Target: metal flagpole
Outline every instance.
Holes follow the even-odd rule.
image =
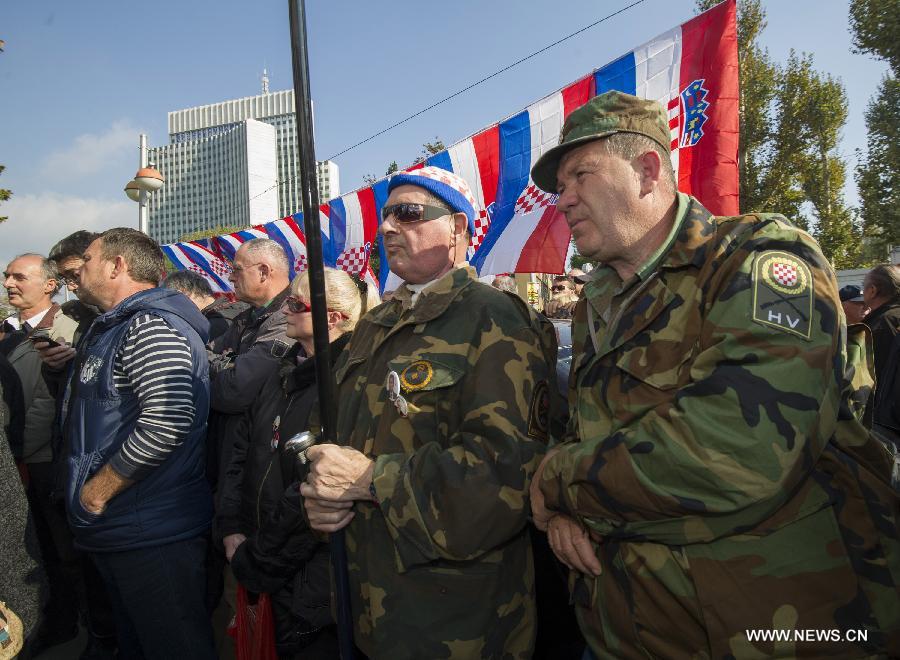
[[[334,443],[336,439],[336,388],[331,366],[327,321],[323,257],[320,228],[318,191],[312,117],[305,9],[304,0],[289,0],[291,43],[296,115],[299,139],[299,164],[308,265],[316,370],[322,425],[322,443]],[[342,529],[330,535],[331,560],[334,574],[337,621],[340,653],[342,660],[351,660],[353,656],[353,630],[349,594],[349,586],[345,534]]]

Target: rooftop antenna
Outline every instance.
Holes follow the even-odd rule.
[[[269,80],[266,67],[264,68],[262,76],[262,94],[264,95],[269,94]]]

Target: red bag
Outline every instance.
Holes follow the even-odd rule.
[[[249,604],[246,590],[242,585],[238,585],[237,594],[237,610],[233,621],[226,632],[235,639],[235,654],[236,660],[278,660],[275,643],[273,614],[269,594],[260,594],[257,602],[254,606]]]

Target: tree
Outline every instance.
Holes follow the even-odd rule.
[[[868,130],[866,154],[858,153],[856,176],[861,202],[860,211],[864,225],[866,237],[871,244],[871,261],[882,261],[889,246],[900,244],[900,81],[900,2],[896,0],[852,0],[850,4],[850,21],[856,52],[867,53],[888,63],[890,71],[884,78],[866,110],[865,117]]]
[[[895,75],[900,69],[900,2],[896,0],[850,0],[850,17],[851,31],[854,36],[854,45],[858,52],[869,53],[880,59],[887,61]]]
[[[0,202],[7,201],[12,195],[12,191],[5,189],[0,188]],[[0,216],[0,223],[5,221],[9,218],[6,216]],[[0,175],[5,170],[5,166],[0,165]]]
[[[420,154],[413,162],[413,164],[421,163],[429,157],[446,149],[446,147],[441,139],[436,135],[433,142],[424,142]],[[365,184],[370,186],[375,184],[381,178],[371,174],[367,174],[362,177]],[[386,177],[400,170],[398,163],[395,160],[390,163],[385,172]]]
[[[364,183],[369,186],[374,185],[379,179],[374,176],[376,175],[367,174],[363,176]],[[385,173],[385,176],[388,176],[399,170],[399,167],[396,161],[394,159],[388,167]]]
[[[219,225],[209,228],[187,233],[180,237],[179,242],[184,242],[200,240],[205,238],[209,238],[242,230],[248,228],[244,226],[228,225]]]
[[[416,163],[422,162],[429,157],[438,153],[446,149],[446,148],[442,140],[436,135],[434,142],[425,142],[419,157],[413,162]]]
[[[900,244],[900,81],[889,75],[883,79],[875,96],[870,101],[865,114],[868,131],[866,156],[859,154],[859,164],[856,171],[856,178],[861,201],[860,211],[864,224],[866,236],[873,244],[873,261],[883,261],[889,246]]]
[[[760,0],[739,0],[737,27],[741,96],[739,108],[740,122],[739,178],[742,210],[781,213],[815,236],[826,255],[836,267],[854,265],[859,250],[860,232],[843,200],[843,187],[846,177],[846,165],[838,153],[840,132],[846,120],[846,93],[839,79],[816,72],[811,55],[791,53],[785,65],[775,63],[757,41],[766,26],[766,16]],[[702,12],[717,4],[719,0],[697,0],[697,8]]]

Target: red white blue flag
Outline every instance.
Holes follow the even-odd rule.
[[[199,242],[188,242],[162,246],[162,250],[172,263],[181,270],[191,270],[204,276],[210,284],[214,293],[228,293],[234,291],[228,279],[232,271],[231,265]]]
[[[481,275],[509,272],[537,272],[556,273],[563,272],[570,234],[564,218],[555,208],[556,197],[536,189],[528,173],[542,153],[558,144],[563,121],[571,111],[595,95],[614,90],[661,102],[669,111],[672,159],[680,190],[696,197],[716,215],[738,214],[738,69],[735,12],[735,0],[727,0],[684,24],[666,32],[581,80],[560,90],[500,124],[500,182],[490,230],[472,261]]]
[[[564,119],[593,96],[614,89],[661,102],[668,109],[671,133],[671,151],[680,191],[694,195],[716,215],[738,214],[738,70],[736,24],[736,0],[727,0],[508,118],[407,169],[435,165],[465,177],[480,207],[470,248],[470,261],[482,276],[510,272],[562,273],[571,236],[562,214],[556,210],[556,196],[537,189],[530,178],[531,167],[546,150],[558,144]],[[324,264],[356,273],[366,272],[372,250],[379,250],[381,261],[380,285],[383,291],[388,280],[387,257],[377,237],[381,209],[387,200],[387,179],[324,203],[320,209]],[[232,260],[239,244],[258,235],[273,237],[285,247],[296,271],[305,265],[305,241],[302,234],[302,213],[295,216],[214,239],[222,255]]]

